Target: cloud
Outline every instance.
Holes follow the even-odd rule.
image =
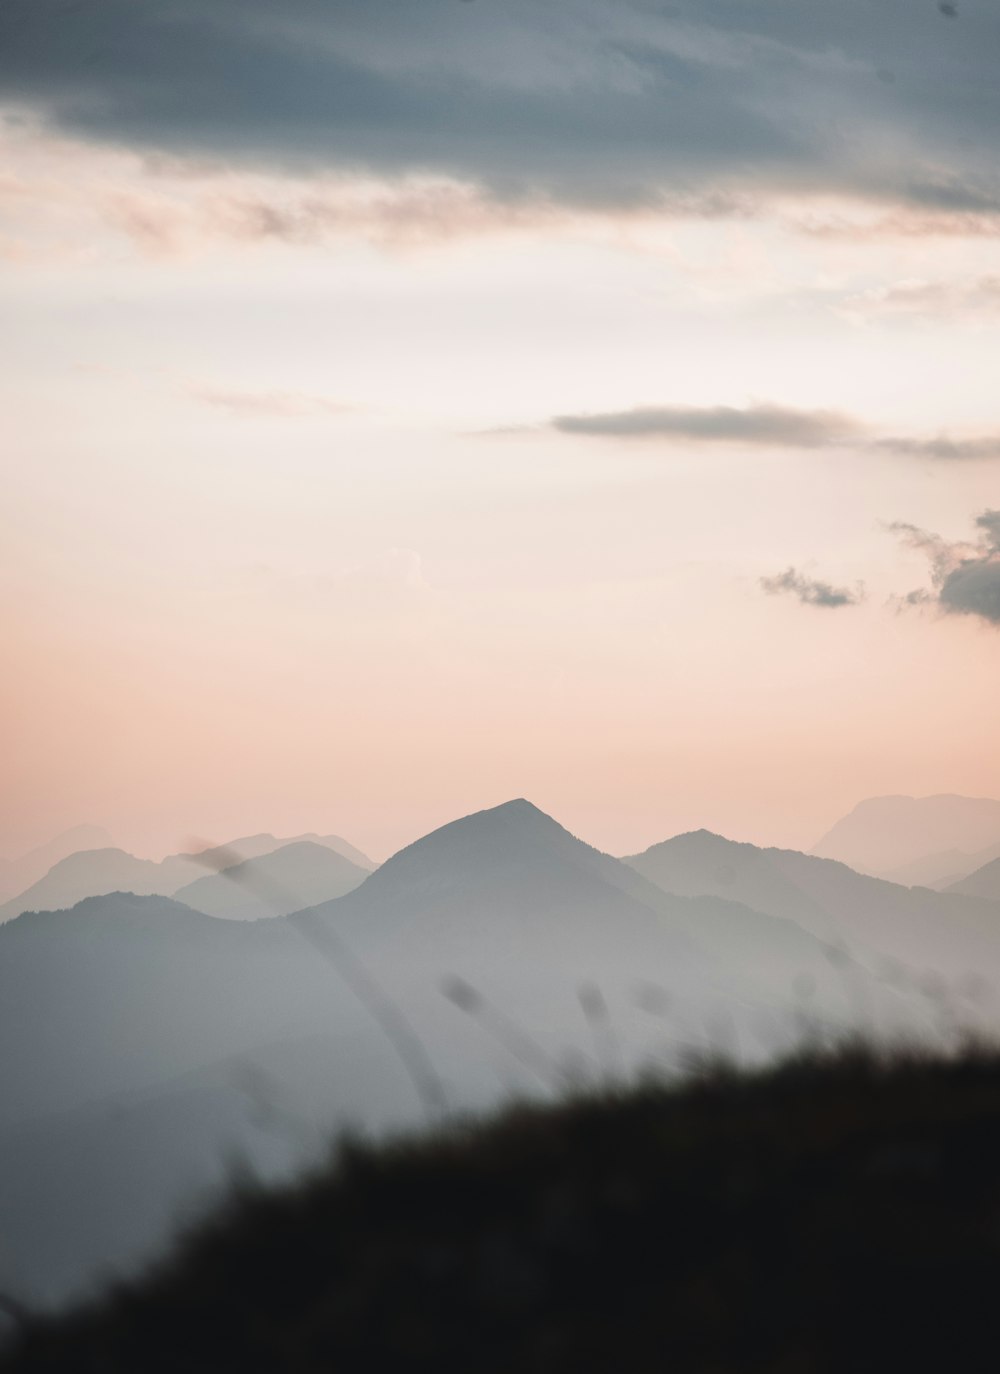
[[[933,591],[917,590],[902,598],[905,605],[933,604],[944,614],[971,615],[1000,628],[1000,510],[985,510],[976,520],[977,538],[971,542],[949,542],[940,536],[910,524],[898,522],[889,527],[907,546],[924,554],[929,561]]]
[[[551,229],[592,234],[619,245],[623,228],[670,220],[750,220],[763,209],[753,198],[709,187],[695,194],[677,190],[661,196],[655,216],[643,209],[603,217],[549,200],[504,199],[485,186],[424,172],[393,176],[323,170],[259,169],[101,145],[56,133],[37,117],[20,116],[0,110],[0,256],[26,261],[69,260],[90,264],[101,250],[119,260],[123,238],[141,256],[155,260],[186,258],[215,250],[313,248],[361,240],[394,254],[437,248],[459,238],[537,234]]]
[[[791,594],[804,604],[827,608],[838,608],[860,604],[866,598],[864,585],[859,583],[853,591],[845,588],[838,588],[826,582],[807,577],[792,566],[782,573],[760,579],[760,585],[768,595]]]
[[[860,427],[851,417],[828,411],[804,411],[768,404],[758,404],[743,409],[725,406],[702,408],[668,407],[641,407],[615,412],[556,416],[550,426],[562,433],[631,439],[657,439],[672,442],[717,444],[731,443],[802,448],[818,448],[848,440],[859,435]]]
[[[563,0],[557,7],[526,0],[460,6],[452,0],[281,0],[86,0],[7,0],[0,8],[0,102],[42,112],[61,128],[109,144],[281,169],[329,169],[380,176],[440,175],[488,188],[493,199],[623,207],[658,204],[665,195],[699,195],[705,187],[847,193],[943,213],[1000,208],[1000,189],[992,155],[1000,108],[992,56],[1000,46],[1000,9],[986,0],[971,0],[960,25],[943,27],[937,9],[907,0],[796,0]]]
[[[995,239],[1000,232],[1000,205],[980,211],[951,212],[940,206],[923,209],[918,201],[891,208],[887,213],[876,201],[874,207],[860,203],[831,209],[796,210],[786,214],[783,219],[789,228],[812,238],[862,243],[896,240],[942,238]]]
[[[941,462],[986,461],[1000,459],[1000,434],[957,437],[941,434],[930,436],[880,436],[855,417],[830,410],[802,410],[762,403],[742,408],[723,406],[699,408],[683,407],[638,407],[615,412],[571,414],[553,417],[548,426],[561,433],[631,441],[656,440],[670,444],[699,445],[736,444],[816,450],[848,445],[866,451]]]
[[[234,415],[252,418],[272,417],[277,418],[297,418],[344,414],[352,409],[344,403],[326,397],[291,391],[265,391],[231,390],[197,387],[189,392],[194,398],[211,407],[226,411]]]
[[[891,437],[877,440],[873,447],[908,457],[924,458],[945,462],[961,462],[994,460],[1000,458],[1000,435],[992,435],[969,438],[952,438],[946,435],[940,435],[936,437],[923,438]]]

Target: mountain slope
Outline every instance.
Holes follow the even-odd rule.
[[[174,895],[176,900],[206,914],[227,919],[251,920],[287,914],[345,894],[361,884],[369,872],[325,845],[308,840],[288,844],[259,857],[248,859],[214,874],[204,876],[178,889]]]
[[[937,795],[926,797],[886,796],[864,800],[834,825],[811,851],[814,855],[838,860],[866,874],[889,877],[898,870],[919,860],[951,850],[975,852],[1000,842],[1000,800],[970,798],[954,795]]]
[[[579,989],[595,984],[607,993],[622,1042],[640,1059],[650,1051],[650,1020],[634,1012],[642,986],[655,985],[670,996],[672,1039],[677,1043],[702,1043],[711,1018],[749,1015],[744,1025],[748,1047],[762,1031],[759,1014],[791,1018],[796,977],[807,975],[815,989],[817,1014],[843,1018],[853,1014],[826,944],[780,911],[755,910],[737,894],[669,893],[627,864],[589,847],[525,800],[520,800],[461,819],[427,836],[392,857],[353,893],[291,918],[317,937],[328,931],[375,968],[403,1000],[429,996],[452,976],[467,980],[543,1035],[553,1029],[562,1035],[580,1019]],[[880,1016],[893,1013],[873,986],[870,1003]]]
[[[993,902],[1000,903],[1000,858],[995,858],[964,878],[948,887],[945,892],[968,896]],[[998,912],[998,921],[1000,921],[1000,912]]]
[[[53,865],[70,854],[83,850],[105,848],[111,845],[111,837],[103,828],[91,825],[81,825],[60,833],[51,840],[14,859],[0,860],[0,902],[8,900],[23,891],[43,877]]]
[[[115,894],[86,900],[68,911],[26,913],[0,928],[0,1127],[161,1080],[261,1042],[310,1032],[329,1024],[348,998],[315,952],[283,922],[242,923],[216,920],[162,897]]]
[[[954,977],[983,975],[1000,979],[1000,911],[988,903],[920,888],[910,889],[857,873],[843,864],[792,851],[759,848],[701,831],[675,837],[625,861],[667,891],[688,895],[727,895],[733,900],[790,919],[822,939],[882,952],[919,978],[928,968]]]

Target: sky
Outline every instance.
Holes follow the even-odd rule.
[[[0,852],[12,856],[76,823],[104,824],[124,847],[153,856],[246,833],[338,832],[377,858],[454,817],[523,794],[600,848],[626,853],[700,825],[740,839],[806,848],[861,798],[881,793],[1000,795],[1000,399],[999,7],[985,0],[370,0],[8,0],[0,9],[0,380],[0,613],[7,652],[0,687]]]

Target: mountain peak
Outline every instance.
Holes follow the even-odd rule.
[[[684,832],[651,846],[641,854],[627,856],[625,861],[631,863],[644,857],[674,853],[707,856],[740,853],[745,855],[756,851],[756,847],[747,843],[735,841],[705,828]]]
[[[470,814],[439,827],[395,853],[364,884],[367,898],[391,889],[411,891],[440,890],[444,887],[503,875],[520,880],[528,873],[552,872],[552,864],[598,862],[605,858],[523,796]]]

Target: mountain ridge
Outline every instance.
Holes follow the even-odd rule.
[[[233,863],[263,857],[291,843],[314,843],[331,850],[366,872],[374,866],[369,859],[339,836],[306,835],[284,840],[262,832],[252,836],[242,837],[224,845],[170,855],[159,861],[139,858],[118,847],[110,847],[75,851],[59,860],[36,882],[0,906],[0,924],[28,910],[51,910],[67,908],[86,898],[116,891],[130,891],[138,895],[174,896],[180,888]]]
[[[952,850],[980,851],[1000,842],[1000,799],[972,798],[950,792],[921,797],[892,794],[864,799],[836,822],[810,851],[815,856],[842,860],[858,871],[871,876],[885,876],[931,855]]]

